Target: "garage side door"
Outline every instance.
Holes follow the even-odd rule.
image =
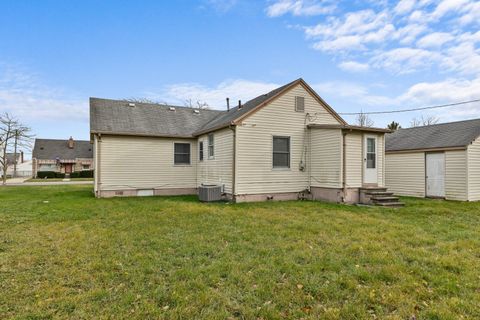
[[[445,153],[426,153],[426,197],[445,197]]]

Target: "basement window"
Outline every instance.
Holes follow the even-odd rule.
[[[209,159],[213,159],[214,157],[214,134],[212,133],[211,132],[208,136],[208,157]]]
[[[305,110],[305,98],[300,96],[295,96],[295,111],[298,112],[304,112]]]
[[[273,136],[273,168],[290,168],[290,137],[285,137]]]
[[[174,164],[177,165],[190,165],[190,144],[188,143],[175,143],[174,146]]]

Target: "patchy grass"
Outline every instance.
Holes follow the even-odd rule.
[[[245,204],[201,204],[191,197],[93,199],[91,186],[0,187],[0,318],[28,319],[85,318],[108,319],[223,319],[228,318],[299,319],[408,319],[415,314],[418,319],[480,319],[480,204],[406,199],[407,207],[400,210],[337,205],[315,202],[280,202]]]

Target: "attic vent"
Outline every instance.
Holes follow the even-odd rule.
[[[169,107],[170,112],[171,111],[175,111],[175,107]]]
[[[300,96],[295,96],[295,111],[298,112],[304,112],[305,110],[305,98]]]
[[[127,106],[131,107],[135,107],[135,103],[131,103],[133,102],[127,104],[129,105]]]
[[[194,113],[199,114],[201,112],[198,110],[194,110]]]

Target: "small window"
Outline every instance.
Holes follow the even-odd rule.
[[[82,169],[85,170],[89,170],[90,169],[90,165],[88,164],[84,164],[83,166],[82,164]]]
[[[175,143],[174,146],[174,164],[177,165],[190,165],[190,144],[188,143]]]
[[[367,138],[367,168],[375,169],[376,167],[376,140],[373,138]]]
[[[208,136],[208,155],[209,159],[212,159],[214,156],[214,134],[212,133],[211,132]]]
[[[199,161],[203,161],[204,157],[204,148],[203,141],[200,141],[199,144]]]
[[[273,168],[290,168],[290,137],[273,137]]]
[[[295,111],[298,112],[304,112],[305,108],[305,99],[304,97],[296,96],[295,99]]]

